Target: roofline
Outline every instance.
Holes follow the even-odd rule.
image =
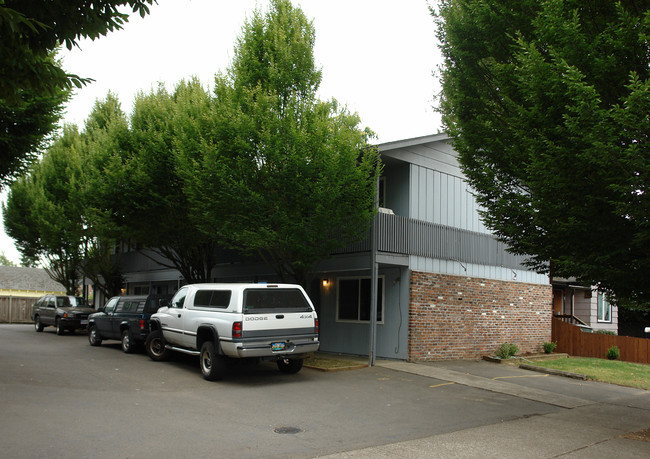
[[[395,141],[388,142],[377,145],[379,152],[388,151],[421,144],[429,143],[437,141],[441,141],[448,140],[451,138],[447,133],[443,132],[443,133],[434,134]]]

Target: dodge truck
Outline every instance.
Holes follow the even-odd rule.
[[[146,352],[153,361],[166,360],[173,351],[199,356],[199,364],[204,378],[208,380],[222,379],[225,374],[228,360],[250,358],[276,361],[280,371],[290,374],[300,371],[305,357],[319,348],[319,322],[312,303],[302,287],[290,284],[192,284],[181,287],[172,298],[170,306],[160,308],[150,319],[150,332],[145,343]]]

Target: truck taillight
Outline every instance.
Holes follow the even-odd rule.
[[[232,338],[241,338],[242,336],[242,322],[234,322],[232,326]]]
[[[145,330],[146,326],[146,323],[144,319],[140,319],[139,322],[139,326],[140,330]]]
[[[315,334],[319,334],[319,320],[317,317],[315,320]]]

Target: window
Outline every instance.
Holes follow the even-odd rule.
[[[612,319],[611,320],[611,315],[612,309],[611,305],[604,294],[599,292],[597,298],[597,322],[606,322],[611,323]]]
[[[301,290],[295,289],[267,288],[265,289],[246,289],[244,292],[244,313],[273,313],[282,311],[285,312],[312,312],[311,307]]]
[[[368,276],[363,278],[338,278],[338,290],[337,321],[363,322],[370,322],[371,288],[371,280]],[[383,277],[379,277],[377,288],[377,322],[383,322]]]
[[[106,304],[104,309],[106,313],[112,313],[119,299],[119,298],[116,297],[109,300]]]
[[[221,308],[224,309],[229,307],[232,292],[229,290],[198,290],[195,295],[194,304],[195,307]]]
[[[174,308],[183,308],[183,306],[188,290],[187,288],[181,288],[174,296],[172,299],[171,303],[171,307]]]

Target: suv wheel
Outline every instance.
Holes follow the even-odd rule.
[[[161,331],[159,330],[154,330],[149,334],[145,343],[146,352],[152,360],[157,361],[163,361],[168,359],[170,352],[165,346],[165,341]]]
[[[121,339],[123,352],[128,353],[133,353],[135,350],[135,343],[132,338],[130,331],[126,329],[122,331]]]
[[[61,320],[57,318],[55,323],[56,331],[57,335],[63,335],[65,331],[61,323]]]
[[[97,346],[101,345],[102,341],[102,340],[97,331],[95,326],[91,326],[89,327],[88,336],[89,342],[91,346]]]
[[[41,323],[40,316],[36,316],[34,320],[35,330],[37,332],[42,332],[44,328],[43,324]]]
[[[294,374],[300,371],[303,365],[303,359],[281,359],[277,361],[278,369],[282,372],[286,374]]]
[[[202,344],[200,355],[200,365],[203,376],[206,380],[213,381],[222,379],[226,370],[226,361],[225,357],[217,353],[214,343],[211,341],[207,341]]]

